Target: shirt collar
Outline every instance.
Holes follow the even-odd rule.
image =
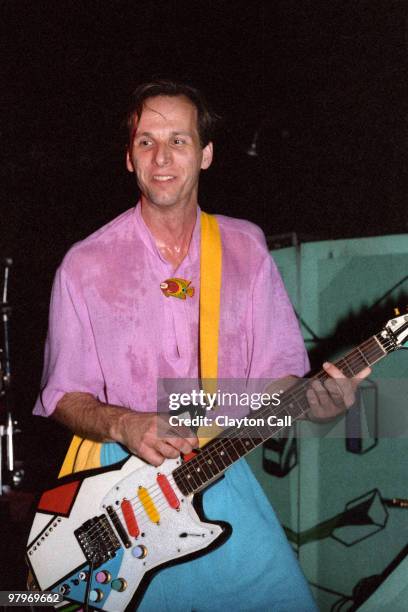
[[[142,216],[141,209],[141,204],[139,200],[135,208],[134,217],[138,235],[151,253],[163,262],[169,265],[169,262],[163,258],[159,250],[156,245],[154,238],[150,230],[147,226]],[[191,264],[199,257],[201,237],[200,235],[201,225],[201,209],[197,204],[197,216],[190,243],[188,252],[184,260],[180,265],[182,266],[187,262]]]

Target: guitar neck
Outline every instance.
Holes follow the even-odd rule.
[[[309,409],[306,393],[311,381],[316,380],[323,382],[330,377],[324,370],[320,371],[308,380],[300,379],[289,391],[285,391],[278,406],[267,405],[256,412],[256,420],[263,419],[265,423],[267,418],[273,415],[280,420],[276,426],[262,426],[250,425],[239,428],[227,428],[223,433],[212,440],[192,459],[178,467],[173,472],[174,479],[183,494],[188,495],[196,493],[218,478],[227,468],[267,440],[275,436],[291,422],[305,416]],[[373,365],[397,348],[393,342],[379,333],[365,341],[335,363],[345,376],[350,378],[356,375],[368,366]],[[279,427],[279,422],[284,423]]]

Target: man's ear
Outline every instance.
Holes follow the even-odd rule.
[[[134,168],[130,155],[129,150],[127,147],[126,154],[126,167],[129,172],[133,173],[134,172]]]
[[[201,169],[206,169],[211,165],[213,157],[213,144],[214,143],[210,142],[203,148],[203,155],[201,165]]]

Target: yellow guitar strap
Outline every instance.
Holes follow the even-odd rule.
[[[200,267],[200,360],[202,387],[206,392],[213,393],[217,390],[218,356],[218,345],[220,310],[222,267],[222,249],[220,233],[218,223],[215,217],[201,212],[201,244]],[[100,459],[102,444],[74,435],[66,455],[59,474],[59,478],[74,472],[101,467]],[[201,447],[215,436],[219,430],[215,427],[201,427],[198,432]]]
[[[200,360],[202,388],[209,393],[215,393],[217,389],[218,363],[218,349],[222,270],[222,246],[220,232],[217,220],[214,216],[201,213],[201,241],[200,274]],[[200,427],[197,433],[201,447],[218,434],[219,430],[215,425],[208,427]]]

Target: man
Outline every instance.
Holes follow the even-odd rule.
[[[141,193],[140,203],[74,247],[68,253],[58,271],[53,290],[42,392],[34,413],[52,416],[80,436],[103,442],[102,463],[109,464],[125,456],[124,447],[154,466],[198,446],[196,435],[162,437],[157,434],[157,380],[164,378],[199,378],[200,211],[198,207],[198,175],[211,165],[213,153],[211,130],[214,120],[199,92],[189,86],[161,80],[138,87],[129,119],[130,136],[126,159],[127,169],[135,173]],[[140,611],[216,611],[231,607],[238,610],[273,610],[285,612],[316,610],[308,587],[269,504],[244,461],[239,461],[227,471],[225,477],[204,493],[204,509],[207,516],[232,523],[233,536],[219,549],[193,561],[163,570],[152,580],[140,605]],[[249,222],[218,216],[222,245],[222,275],[218,370],[219,378],[278,378],[303,375],[308,368],[307,357],[294,314],[260,230]],[[328,390],[320,384],[308,396],[315,416],[331,416],[353,402],[353,383],[346,381],[341,390],[334,380]],[[184,300],[163,296],[163,281],[172,277],[182,278],[196,290]],[[330,376],[345,378],[333,365],[325,366]]]

